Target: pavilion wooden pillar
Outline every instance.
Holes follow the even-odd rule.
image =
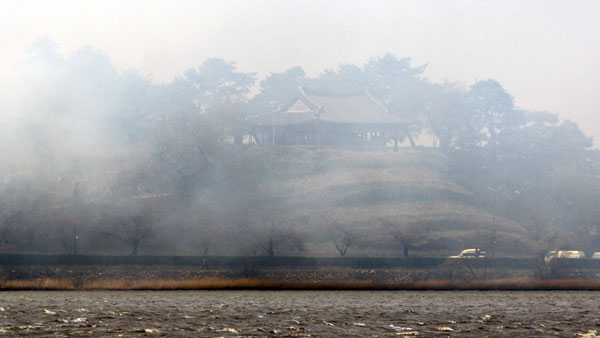
[[[317,117],[316,124],[316,148],[317,150],[320,149],[321,145],[321,134],[322,130],[320,119],[321,118]]]
[[[415,141],[414,140],[410,132],[411,131],[407,129],[406,131],[406,135],[408,138],[410,142],[412,148],[416,147]]]

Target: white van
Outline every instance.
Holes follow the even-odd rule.
[[[592,256],[592,259],[600,259],[600,252],[594,252]]]
[[[461,251],[461,253],[455,256],[450,256],[447,258],[484,258],[488,255],[487,254],[486,252],[481,250],[482,249],[466,249]]]
[[[544,260],[546,263],[550,263],[553,259],[557,258],[562,259],[581,259],[585,258],[585,254],[583,251],[569,250],[554,250],[550,252],[545,256]]]

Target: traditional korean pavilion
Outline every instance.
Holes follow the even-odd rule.
[[[309,92],[299,87],[297,97],[288,104],[268,113],[250,116],[246,120],[251,134],[257,143],[268,145],[306,145],[363,148],[382,148],[387,146],[391,140],[397,149],[398,137],[406,135],[407,121],[390,113],[388,109],[367,91],[340,95],[328,95]]]

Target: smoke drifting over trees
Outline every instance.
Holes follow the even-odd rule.
[[[117,70],[102,52],[87,46],[66,57],[57,53],[55,42],[43,38],[29,49],[29,58],[0,83],[0,152],[0,251],[14,253],[243,255],[437,255],[476,245],[499,255],[538,255],[551,248],[576,248],[600,252],[600,221],[595,203],[600,196],[600,156],[577,124],[547,112],[533,112],[516,107],[510,94],[496,80],[482,80],[467,87],[452,83],[432,83],[422,76],[426,66],[413,66],[408,58],[386,55],[368,60],[362,65],[343,65],[308,79],[300,66],[259,80],[254,73],[238,72],[234,62],[210,58],[170,82],[159,84],[133,70]],[[395,153],[389,145],[376,152],[260,144],[246,121],[247,116],[269,113],[293,103],[299,88],[336,97],[366,91],[406,123],[398,135],[404,147]],[[252,98],[249,93],[258,84],[258,93]]]

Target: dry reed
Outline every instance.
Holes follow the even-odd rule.
[[[542,290],[600,290],[600,280],[542,280],[516,279],[481,281],[431,280],[412,282],[345,281],[299,281],[295,282],[253,279],[237,279],[201,278],[199,279],[184,279],[128,280],[124,279],[98,280],[77,282],[73,280],[65,279],[6,280],[0,280],[0,290],[422,290],[520,290],[529,291]]]

